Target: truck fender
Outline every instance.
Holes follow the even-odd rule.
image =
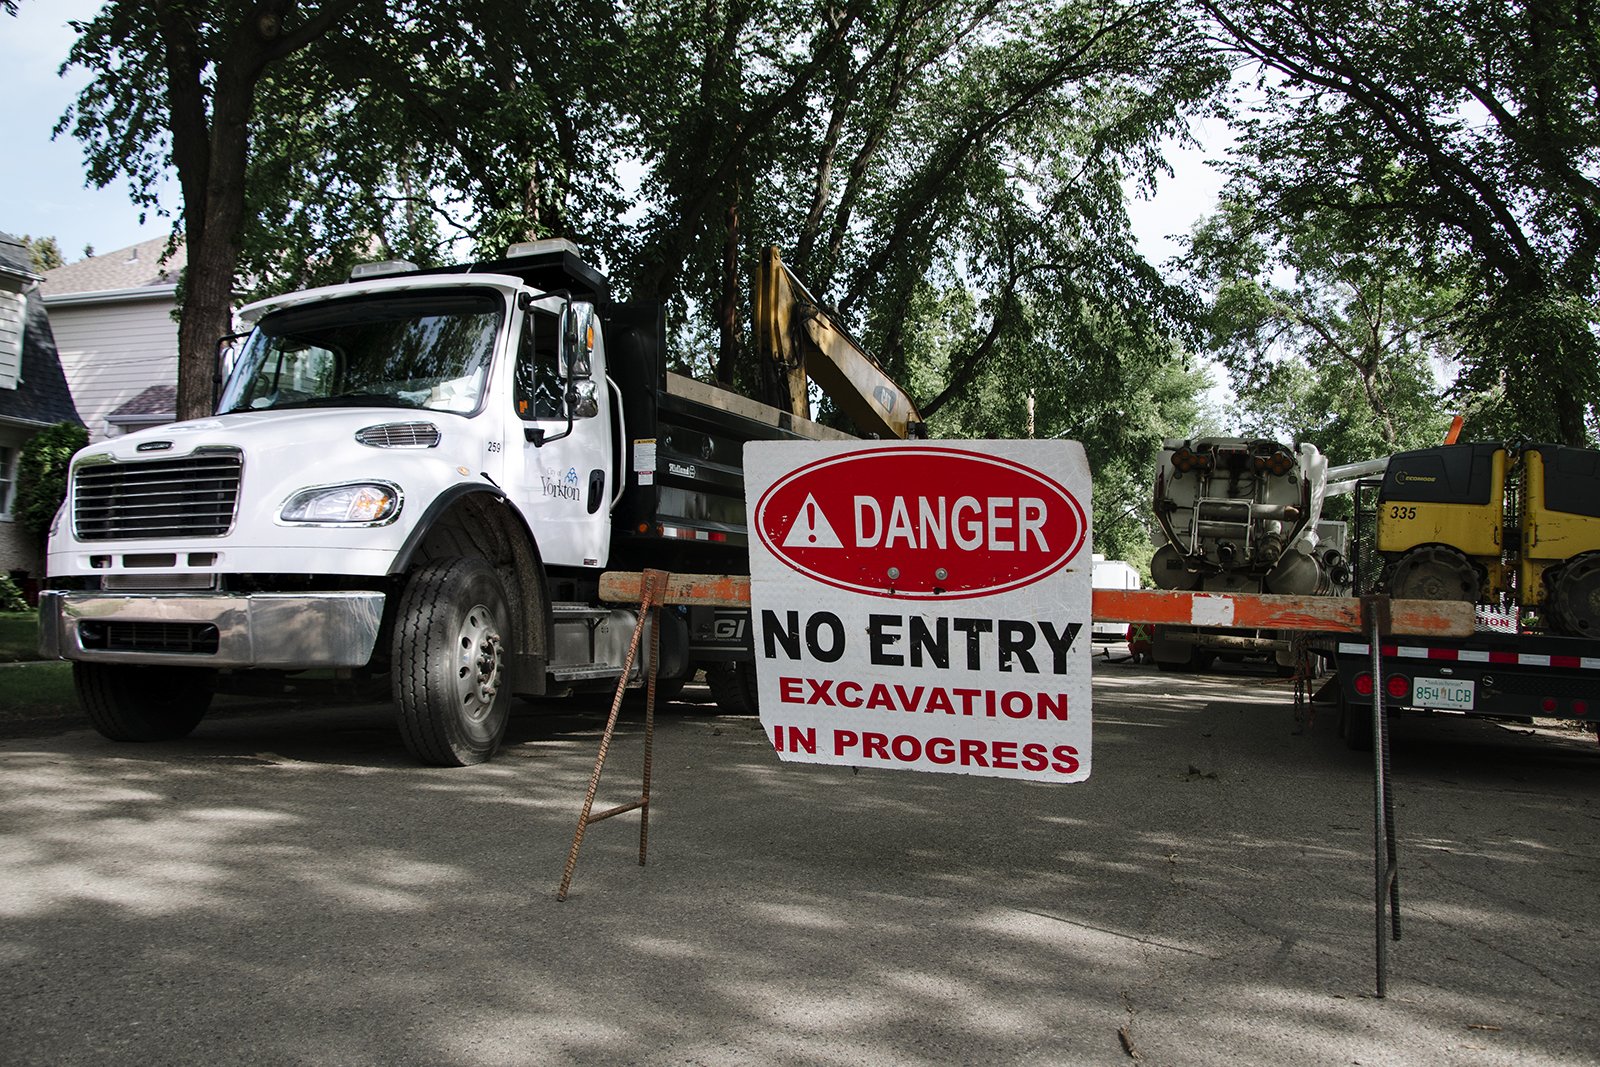
[[[547,576],[535,536],[503,490],[494,485],[474,483],[450,487],[432,502],[395,557],[389,573],[398,580],[419,563],[449,555],[481,557],[493,565],[507,581],[507,594],[516,616],[517,634],[509,664],[511,690],[520,695],[535,696],[544,694],[553,619]]]

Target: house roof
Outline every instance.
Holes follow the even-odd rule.
[[[36,280],[40,277],[33,269],[32,259],[26,247],[16,238],[10,234],[0,233],[0,271],[25,282]]]
[[[148,290],[152,296],[170,294],[187,262],[186,247],[180,242],[169,258],[162,259],[168,240],[165,236],[155,238],[105,254],[95,256],[45,272],[42,290],[47,301],[79,294],[102,293],[126,294],[131,291]]]
[[[82,425],[59,361],[56,345],[46,312],[37,290],[25,291],[25,319],[18,388],[0,390],[0,421],[41,425],[52,425],[64,421]],[[7,234],[0,234],[0,268],[8,273],[25,275],[31,280],[39,276],[31,271],[31,258],[16,239]],[[20,264],[15,260],[19,250],[22,257]]]
[[[175,418],[176,404],[176,386],[171,384],[150,386],[118,407],[107,416],[107,420],[113,424],[142,423],[153,421],[171,421]]]

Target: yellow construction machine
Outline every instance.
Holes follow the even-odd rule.
[[[755,336],[758,350],[783,383],[785,395],[777,404],[797,416],[810,418],[809,385],[814,380],[863,434],[886,438],[925,438],[924,422],[913,400],[808,291],[804,285],[782,262],[777,247],[769,247],[757,269],[754,299]]]
[[[1389,460],[1378,499],[1376,548],[1383,560],[1383,588],[1396,598],[1465,600],[1491,606],[1510,600],[1523,618],[1531,611],[1546,632],[1581,637],[1600,636],[1600,451],[1556,445],[1482,442],[1450,445],[1397,454]]]

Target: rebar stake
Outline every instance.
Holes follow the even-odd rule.
[[[641,811],[639,864],[645,865],[648,839],[648,820],[653,751],[653,733],[659,646],[659,607],[667,586],[668,572],[648,569],[643,572],[639,618],[634,630],[622,669],[557,895],[558,902],[566,900],[586,829],[591,824],[637,809]],[[648,620],[651,633],[651,642],[647,669],[647,689],[642,787],[639,799],[591,814],[593,804],[626,689],[626,684]]]
[[[1372,728],[1374,759],[1374,828],[1376,997],[1387,997],[1388,940],[1401,938],[1396,835],[1391,782],[1390,742],[1384,703],[1385,685],[1382,672],[1382,639],[1388,628],[1388,597],[1371,596],[1363,598],[1363,608],[1368,626],[1372,664]]]

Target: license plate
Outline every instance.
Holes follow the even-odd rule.
[[[1412,700],[1415,705],[1420,707],[1455,710],[1470,710],[1474,707],[1475,683],[1471,680],[1416,678],[1413,684]]]

